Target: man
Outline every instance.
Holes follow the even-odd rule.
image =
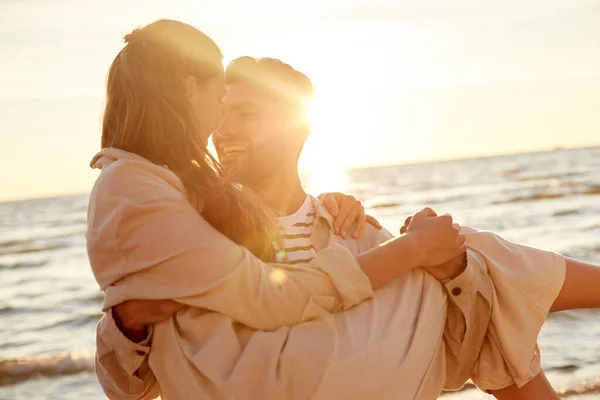
[[[244,57],[231,63],[227,70],[227,92],[223,100],[224,118],[221,126],[213,138],[218,155],[226,173],[246,190],[251,190],[258,194],[279,214],[283,232],[283,245],[280,249],[281,260],[288,263],[306,262],[314,256],[315,252],[330,243],[341,240],[331,236],[330,231],[340,232],[342,238],[351,226],[343,223],[334,224],[318,199],[307,196],[298,177],[297,164],[304,142],[310,132],[310,126],[306,118],[306,106],[313,93],[312,85],[306,76],[277,60]],[[442,368],[446,358],[462,368],[470,368],[476,361],[479,347],[484,339],[481,332],[468,328],[479,323],[478,319],[490,318],[491,304],[486,305],[469,293],[486,292],[486,287],[469,290],[469,275],[460,275],[466,266],[466,258],[462,256],[429,272],[442,282],[455,278],[461,280],[465,294],[461,296],[456,290],[457,286],[446,281],[445,287],[449,292],[448,322],[445,333],[447,348],[436,353],[430,365]],[[119,377],[113,361],[110,371],[100,360],[98,372],[103,387],[111,386],[114,393],[119,387],[134,398],[142,398],[153,390],[151,376],[144,360],[149,350],[148,343],[133,344],[122,337],[114,351],[124,373]],[[541,373],[521,390],[515,388],[513,392],[496,391],[498,398],[534,398],[540,395],[547,399],[555,396]],[[347,239],[341,242],[356,254],[365,251],[392,237],[387,231],[379,231],[367,225],[363,237],[359,240]],[[446,386],[452,388],[459,387],[466,371],[467,378],[471,370],[446,371]],[[161,302],[163,309],[153,310],[154,322],[167,317],[182,306],[171,302]],[[428,370],[426,380],[434,392],[439,385],[440,373]],[[128,320],[136,312],[123,307],[121,312],[115,312],[115,320]],[[352,214],[358,214],[363,210],[357,206]],[[114,398],[129,398],[125,395]]]

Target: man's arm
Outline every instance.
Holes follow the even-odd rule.
[[[160,389],[154,375],[148,366],[148,355],[150,351],[151,331],[142,343],[134,343],[123,335],[113,319],[112,310],[108,310],[98,323],[96,343],[97,349],[95,359],[95,369],[98,380],[107,397],[112,400],[147,400],[157,398],[160,394]]]

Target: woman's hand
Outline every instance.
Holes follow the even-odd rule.
[[[363,206],[361,202],[357,200],[354,196],[341,193],[326,193],[319,196],[328,212],[334,217],[334,232],[345,239],[349,231],[353,228],[352,237],[356,239],[362,236],[367,222],[381,231],[382,227],[376,219],[366,214]]]
[[[466,251],[453,258],[437,266],[433,267],[427,268],[428,272],[437,279],[441,281],[454,278],[461,274],[465,269],[467,265],[467,258]],[[410,215],[405,221],[404,225],[400,228],[400,233],[405,234],[412,219]],[[454,225],[457,229],[461,229],[459,225],[455,223]]]
[[[460,225],[454,224],[451,215],[446,215],[438,216],[432,209],[426,208],[413,216],[410,220],[406,229],[402,232],[411,235],[420,253],[420,265],[427,269],[435,268],[460,256],[466,252],[465,236],[460,233]]]
[[[148,332],[147,327],[164,320],[170,317],[185,306],[172,300],[129,300],[117,305],[112,308],[113,317],[117,326],[126,337],[134,342],[140,342],[146,339]]]

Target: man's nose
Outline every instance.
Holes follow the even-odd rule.
[[[225,119],[223,119],[215,132],[218,137],[224,139],[228,137],[232,136],[228,127],[228,125]]]
[[[221,139],[225,139],[229,138],[233,136],[233,134],[224,129],[219,128],[216,132],[217,136]]]

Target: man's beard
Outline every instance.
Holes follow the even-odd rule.
[[[224,171],[229,178],[236,183],[253,187],[259,187],[265,182],[278,173],[278,166],[282,164],[286,157],[286,151],[281,139],[273,139],[267,141],[262,144],[252,147],[237,159],[226,162],[223,166]]]

